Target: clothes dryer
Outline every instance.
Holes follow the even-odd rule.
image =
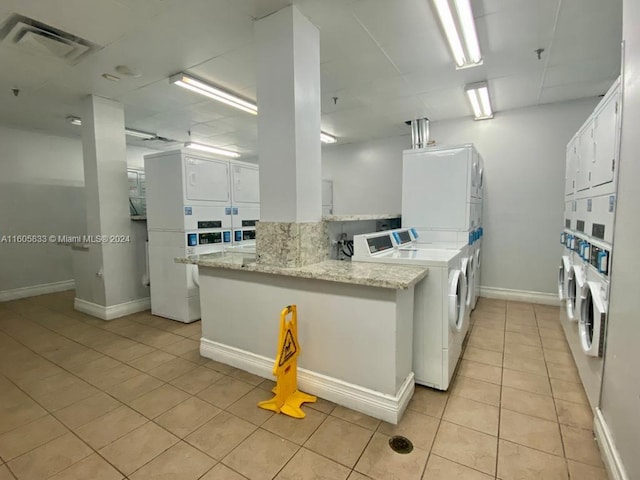
[[[415,287],[414,314],[413,367],[416,383],[442,390],[447,390],[461,354],[463,341],[468,329],[468,317],[466,305],[467,285],[466,277],[460,269],[462,257],[462,251],[453,249],[395,248],[392,232],[378,232],[376,233],[354,236],[354,254],[351,261],[425,266],[429,268],[429,274]]]

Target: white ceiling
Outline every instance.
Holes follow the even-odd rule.
[[[457,71],[429,0],[151,0],[0,0],[0,25],[11,13],[18,13],[98,44],[102,48],[75,65],[24,53],[0,41],[0,123],[58,134],[79,136],[79,129],[65,122],[67,115],[79,115],[81,99],[89,93],[123,102],[127,126],[184,142],[192,132],[192,139],[237,150],[246,155],[256,155],[256,118],[169,84],[168,76],[184,70],[255,100],[255,48],[253,42],[253,21],[293,2],[320,30],[321,52],[322,128],[346,143],[410,132],[404,121],[425,116],[435,121],[472,115],[463,90],[465,84],[488,79],[495,111],[601,95],[619,74],[622,27],[622,0],[471,0],[485,64]],[[142,71],[141,78],[123,77],[118,83],[103,79],[102,73],[117,74],[114,67],[124,64]],[[159,142],[149,143],[128,139],[133,144],[157,147]],[[540,61],[533,50],[544,47]],[[10,92],[15,86],[21,90],[17,98]]]

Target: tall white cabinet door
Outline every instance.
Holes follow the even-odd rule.
[[[578,163],[578,138],[576,135],[571,141],[567,147],[566,160],[565,183],[565,196],[573,195],[575,188]]]
[[[618,162],[617,134],[619,105],[617,91],[616,94],[610,96],[596,115],[594,121],[594,133],[595,153],[591,170],[591,186],[597,186],[602,185],[613,181],[615,169]]]
[[[244,203],[259,203],[260,199],[259,186],[259,171],[258,166],[254,165],[240,164],[231,163],[232,175],[232,184],[233,204]]]
[[[579,133],[578,159],[578,163],[576,183],[576,190],[580,191],[588,189],[590,186],[590,169],[592,165],[594,157],[593,128],[593,122],[591,119]]]
[[[185,158],[185,174],[186,194],[187,200],[230,202],[229,179],[229,166],[227,161],[219,161],[194,157],[189,156]]]

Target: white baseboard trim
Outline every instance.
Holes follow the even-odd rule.
[[[324,398],[338,404],[393,424],[397,424],[413,395],[415,386],[413,372],[406,378],[395,396],[388,395],[305,369],[298,368],[298,384],[302,391]],[[267,379],[273,379],[272,371],[275,360],[202,338],[200,348],[200,352],[202,356],[236,367]]]
[[[562,305],[556,293],[547,293],[528,291],[515,290],[492,287],[480,286],[480,296],[488,298],[505,300],[518,301],[541,304],[556,306]]]
[[[151,304],[150,297],[149,297],[107,307],[77,298],[74,299],[74,308],[83,313],[105,320],[110,320],[149,309]]]
[[[75,280],[66,280],[68,281],[63,281],[20,288],[0,291],[0,302],[9,301],[24,298],[47,294],[75,289]]]
[[[600,447],[602,458],[611,480],[630,480],[626,472],[619,454],[600,408],[596,408],[594,419],[594,431],[596,439]]]

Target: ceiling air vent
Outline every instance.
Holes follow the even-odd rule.
[[[20,15],[15,14],[0,26],[0,36],[3,45],[7,45],[29,54],[49,57],[61,60],[71,64],[75,64],[91,52],[98,50],[100,47],[86,40],[37,21]]]

